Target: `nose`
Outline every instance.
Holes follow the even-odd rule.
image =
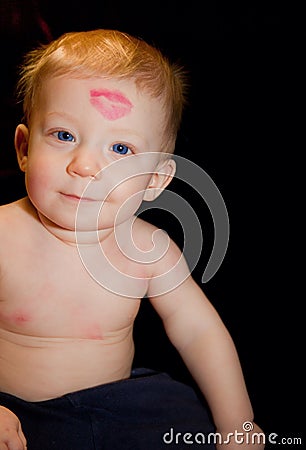
[[[97,156],[89,151],[78,149],[74,154],[71,160],[67,166],[67,171],[70,175],[79,177],[97,179],[102,168],[102,167],[98,160]]]

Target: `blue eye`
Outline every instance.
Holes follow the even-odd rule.
[[[59,140],[63,141],[67,141],[70,142],[74,141],[74,139],[73,135],[66,131],[58,131],[56,134]]]
[[[125,145],[120,143],[117,143],[112,146],[113,151],[121,155],[125,155],[131,151],[128,146]]]

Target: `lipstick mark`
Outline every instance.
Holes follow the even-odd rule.
[[[103,116],[109,120],[116,120],[130,113],[133,106],[131,102],[119,91],[112,91],[105,89],[96,90],[95,88],[90,91],[90,101],[91,105],[95,107]]]

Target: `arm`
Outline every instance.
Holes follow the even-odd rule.
[[[26,450],[26,440],[22,430],[20,422],[17,416],[11,411],[5,407],[0,405],[0,450]],[[0,249],[4,252],[3,255],[5,255],[5,251],[8,251],[4,244],[6,233],[5,235],[6,226],[1,225],[7,223],[7,218],[5,214],[6,206],[1,206],[0,209],[1,216],[0,225],[0,230],[1,242]],[[0,264],[0,280],[2,279],[3,273],[2,267]],[[0,362],[1,360],[1,350],[0,348]],[[2,253],[0,258],[2,261]],[[4,222],[2,219],[4,216]],[[0,287],[0,293],[1,291],[1,285]],[[1,307],[1,300],[0,305]]]
[[[228,433],[236,432],[243,433],[242,425],[245,421],[253,422],[253,412],[235,346],[227,330],[219,316],[201,289],[189,274],[183,282],[173,289],[161,295],[153,296],[151,302],[163,321],[167,335],[182,357],[191,374],[197,383],[208,403],[218,432],[223,434],[225,440]],[[234,442],[233,437],[229,444],[224,444],[224,448],[231,449],[236,448],[242,450],[245,446]],[[263,448],[263,445],[250,445],[251,449]],[[176,272],[183,270],[184,261],[182,261]],[[262,432],[255,423],[253,432]],[[171,275],[173,280],[174,271]]]
[[[27,446],[25,437],[22,431],[20,422],[16,415],[8,409],[0,405],[0,450],[4,449],[13,450],[26,450]]]

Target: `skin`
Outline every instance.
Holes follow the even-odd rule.
[[[132,80],[76,79],[61,77],[45,81],[32,115],[30,126],[20,125],[16,128],[15,143],[19,165],[25,176],[28,197],[0,208],[0,352],[2,359],[0,369],[0,389],[28,401],[39,401],[54,398],[69,392],[129,377],[134,354],[133,325],[142,298],[147,295],[161,318],[170,339],[180,353],[209,403],[218,430],[225,433],[241,429],[243,421],[253,421],[253,414],[236,351],[231,338],[214,308],[189,274],[187,265],[177,246],[151,225],[134,216],[143,199],[151,201],[169,184],[175,172],[174,160],[161,158],[163,112],[159,102],[138,91]],[[25,440],[17,417],[0,406],[0,449],[25,449]],[[110,115],[92,102],[93,92],[98,93],[118,94],[130,105],[124,114]],[[105,286],[102,274],[110,274],[117,292]],[[87,270],[80,254],[97,269],[97,274]],[[228,449],[245,448],[232,443],[223,446]],[[252,449],[263,448],[253,444]]]

